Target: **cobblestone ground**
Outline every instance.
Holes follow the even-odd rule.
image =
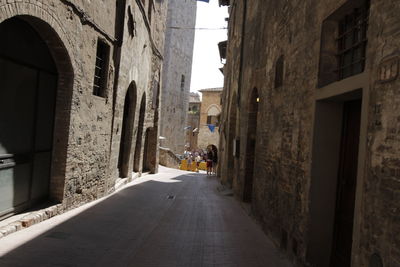
[[[274,247],[256,224],[245,212],[234,198],[218,191],[218,184],[215,177],[208,177],[203,174],[189,173],[160,167],[160,173],[156,175],[149,175],[139,179],[107,198],[84,206],[8,236],[0,239],[0,266],[110,266],[161,267],[188,267],[192,266],[217,267],[288,267],[292,266]]]

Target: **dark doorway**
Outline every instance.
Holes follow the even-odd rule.
[[[142,171],[145,172],[146,172],[150,171],[149,158],[149,139],[150,129],[149,127],[146,131],[145,136],[144,150],[143,155],[143,162]]]
[[[259,97],[258,92],[256,88],[254,88],[251,94],[249,102],[249,107],[247,136],[246,157],[245,173],[244,184],[244,188],[243,201],[247,202],[251,202],[252,198],[253,184],[253,178],[255,157],[256,141],[257,125],[258,109]]]
[[[310,195],[309,241],[307,251],[307,260],[314,266],[350,266],[355,202],[358,161],[358,154],[361,118],[362,89],[359,89],[318,101],[315,107],[314,130],[313,138]]]
[[[138,127],[136,142],[134,160],[134,171],[139,173],[140,169],[140,161],[141,157],[142,145],[143,131],[146,108],[146,96],[147,95],[143,94],[140,106],[139,116]]]
[[[129,166],[131,150],[132,143],[135,114],[136,104],[136,87],[134,82],[132,82],[128,89],[125,97],[123,113],[122,129],[121,134],[120,146],[118,162],[119,176],[122,178],[128,177],[129,171]]]
[[[23,210],[38,202],[48,199],[52,161],[53,139],[53,134],[58,76],[57,68],[47,45],[35,29],[27,22],[18,18],[12,18],[0,24],[0,35],[3,39],[0,43],[0,148],[0,217]]]
[[[360,130],[361,108],[361,100],[354,100],[343,103],[343,117],[341,143],[339,161],[336,200],[335,218],[334,227],[334,234],[331,261],[331,267],[337,266],[350,267],[351,263],[351,256],[353,229],[355,198],[357,178],[358,153]]]
[[[236,95],[234,95],[231,105],[229,121],[228,145],[228,156],[227,160],[228,160],[227,164],[228,168],[227,177],[227,182],[230,187],[232,187],[233,182],[235,173],[235,166],[234,147],[234,143],[236,140],[236,116],[237,112],[236,107]]]

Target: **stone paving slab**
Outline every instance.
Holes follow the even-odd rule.
[[[215,177],[160,167],[160,174],[146,176],[136,180],[111,196],[49,219],[43,222],[0,239],[0,266],[114,266],[157,267],[270,267],[291,267],[290,262],[282,256],[253,220],[246,213],[232,196],[221,188]]]

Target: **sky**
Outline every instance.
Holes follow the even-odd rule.
[[[227,27],[227,23],[224,18],[228,17],[228,7],[219,7],[218,0],[210,0],[209,4],[198,0],[197,5],[196,27],[193,60],[191,82],[190,91],[195,92],[199,89],[221,87],[223,87],[223,82],[224,78],[219,69],[222,65],[220,59],[218,47],[218,43],[227,39],[227,29],[217,30],[215,29]],[[196,29],[198,28],[208,28],[206,29]]]

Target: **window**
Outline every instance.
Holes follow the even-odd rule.
[[[185,83],[185,77],[183,74],[181,77],[181,91],[184,91]]]
[[[334,82],[338,81],[363,72],[365,67],[369,10],[369,0],[353,0],[347,2],[325,19],[322,25],[320,54],[318,80],[318,87],[322,87]]]
[[[345,16],[339,22],[338,51],[338,79],[343,79],[353,75],[358,74],[364,71],[365,59],[365,52],[367,40],[366,34],[368,23],[368,7],[367,5],[360,8],[355,8],[352,13]]]
[[[283,79],[284,63],[284,59],[283,55],[281,55],[276,62],[275,71],[275,83],[274,87],[277,88],[282,86],[283,84]]]
[[[106,96],[107,78],[108,68],[108,64],[109,46],[103,41],[99,39],[97,43],[97,50],[96,55],[95,70],[93,86],[93,95],[104,97]]]
[[[148,20],[150,24],[151,22],[152,18],[152,14],[153,4],[154,6],[153,0],[149,0],[148,7]]]
[[[128,9],[128,18],[127,22],[128,26],[128,31],[131,37],[135,36],[135,20],[134,20],[131,8],[131,6],[129,6]]]
[[[219,114],[218,116],[208,115],[207,118],[207,124],[211,124],[217,126],[219,126]]]

